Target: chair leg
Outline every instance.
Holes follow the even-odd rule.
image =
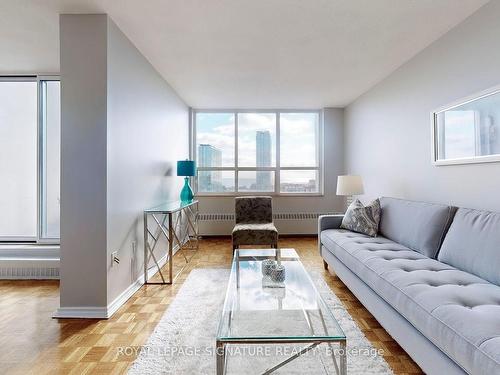
[[[233,243],[233,255],[235,252],[237,248],[238,250],[238,245],[234,245]]]
[[[324,269],[327,270],[328,270],[328,264],[324,259],[323,261]]]

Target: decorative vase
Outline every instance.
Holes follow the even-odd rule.
[[[194,195],[192,190],[189,184],[189,179],[190,178],[186,177],[184,179],[185,182],[180,194],[180,198],[182,202],[189,202],[193,200]]]
[[[271,274],[271,279],[276,282],[283,282],[285,279],[286,274],[284,265],[280,264],[276,264],[272,267]]]
[[[265,276],[270,276],[272,269],[276,262],[274,260],[270,259],[266,259],[262,261],[262,274]]]

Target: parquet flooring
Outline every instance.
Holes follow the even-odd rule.
[[[191,270],[195,268],[229,268],[232,256],[231,244],[228,238],[213,238],[201,240],[200,250],[171,286],[148,285],[142,287],[110,320],[52,319],[52,315],[59,305],[59,281],[0,281],[0,366],[0,374],[124,374],[137,355],[133,353],[120,353],[120,348],[126,346],[137,349],[145,342],[168,307]],[[296,248],[306,268],[320,272],[333,292],[338,296],[363,332],[376,348],[384,349],[384,357],[396,374],[422,374],[421,370],[377,322],[338,278],[324,270],[315,238],[281,238],[279,246]],[[176,259],[178,265],[182,259]]]

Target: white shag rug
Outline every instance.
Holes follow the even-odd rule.
[[[222,269],[194,269],[190,274],[147,342],[141,349],[137,358],[129,371],[129,375],[158,374],[216,374],[215,347],[215,336],[225,296],[230,270]],[[311,276],[317,288],[347,336],[347,374],[392,374],[391,369],[380,354],[370,343],[359,329],[338,298],[333,294],[320,275],[312,273]],[[261,374],[308,344],[300,345],[253,345],[233,347],[228,358],[227,374]],[[331,356],[325,351],[330,350],[326,344],[321,344],[317,348],[294,360],[277,370],[272,374],[336,374]],[[334,350],[339,344],[333,344]]]

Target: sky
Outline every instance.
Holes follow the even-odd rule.
[[[281,166],[292,167],[313,167],[317,165],[316,156],[316,139],[318,131],[318,113],[282,113],[280,119],[281,145]],[[198,113],[196,118],[197,144],[205,143],[213,145],[222,151],[222,161],[224,167],[234,167],[235,131],[235,116],[231,113]],[[238,144],[239,166],[252,167],[256,165],[256,156],[255,133],[260,130],[266,130],[270,132],[272,141],[272,165],[276,166],[276,113],[240,113],[238,119]],[[306,175],[302,172],[300,176]]]
[[[1,81],[0,86],[0,159],[0,213],[0,236],[36,236],[37,198],[37,82],[7,82]]]

